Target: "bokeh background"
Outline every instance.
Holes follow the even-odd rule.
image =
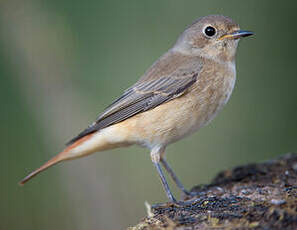
[[[96,154],[86,158],[61,164],[47,171],[22,188],[16,183],[29,172],[39,166],[63,148],[66,142],[93,121],[102,110],[125,89],[135,82],[158,57],[173,45],[177,37],[189,23],[198,17],[210,14],[222,14],[230,16],[245,29],[254,31],[256,35],[240,42],[237,58],[237,83],[230,102],[217,118],[209,125],[190,137],[170,146],[167,151],[168,159],[186,187],[209,182],[216,173],[232,166],[265,160],[284,153],[297,150],[297,84],[296,1],[281,1],[259,0],[241,1],[154,0],[146,1],[134,0],[126,1],[92,0],[83,1],[73,0],[1,0],[0,5],[0,99],[1,103],[0,162],[0,229],[44,229],[123,229],[134,224],[146,214],[144,202],[155,203],[167,200],[147,150],[135,147],[114,150]],[[178,192],[173,186],[173,190],[178,197]]]

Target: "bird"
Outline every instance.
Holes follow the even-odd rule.
[[[178,203],[169,186],[163,171],[165,169],[172,178],[178,188],[185,194],[191,194],[183,185],[166,160],[165,155],[165,150],[167,146],[197,131],[202,127],[210,123],[228,101],[233,90],[236,78],[236,72],[235,59],[238,43],[241,38],[253,35],[251,31],[241,30],[238,24],[228,17],[221,15],[208,15],[197,19],[182,32],[173,46],[158,59],[140,78],[136,83],[126,90],[103,111],[93,123],[66,144],[66,148],[19,182],[21,186],[41,172],[56,164],[64,161],[87,156],[93,153],[133,145],[138,145],[149,149],[151,160],[157,171],[169,202]]]

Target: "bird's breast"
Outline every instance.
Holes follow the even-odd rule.
[[[223,107],[226,104],[230,97],[234,87],[236,78],[235,65],[234,63],[228,63],[220,65],[218,64],[214,65],[210,65],[207,69],[206,67],[201,74],[201,76],[198,80],[193,91],[193,97],[196,97],[195,110],[196,117],[198,126],[202,126],[208,124]]]

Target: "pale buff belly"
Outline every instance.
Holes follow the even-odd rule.
[[[125,140],[132,144],[136,143],[151,148],[158,145],[165,146],[182,138],[194,132],[211,121],[227,102],[233,90],[235,80],[235,76],[233,77],[218,77],[212,80],[212,82],[205,87],[203,87],[203,83],[198,80],[195,86],[189,91],[191,92],[148,111],[137,115],[120,123],[115,128],[121,132],[120,136],[123,136]]]

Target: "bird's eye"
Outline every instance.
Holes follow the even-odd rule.
[[[216,29],[215,28],[211,26],[207,26],[204,30],[205,35],[208,35],[206,36],[211,37],[215,35],[216,33]]]

